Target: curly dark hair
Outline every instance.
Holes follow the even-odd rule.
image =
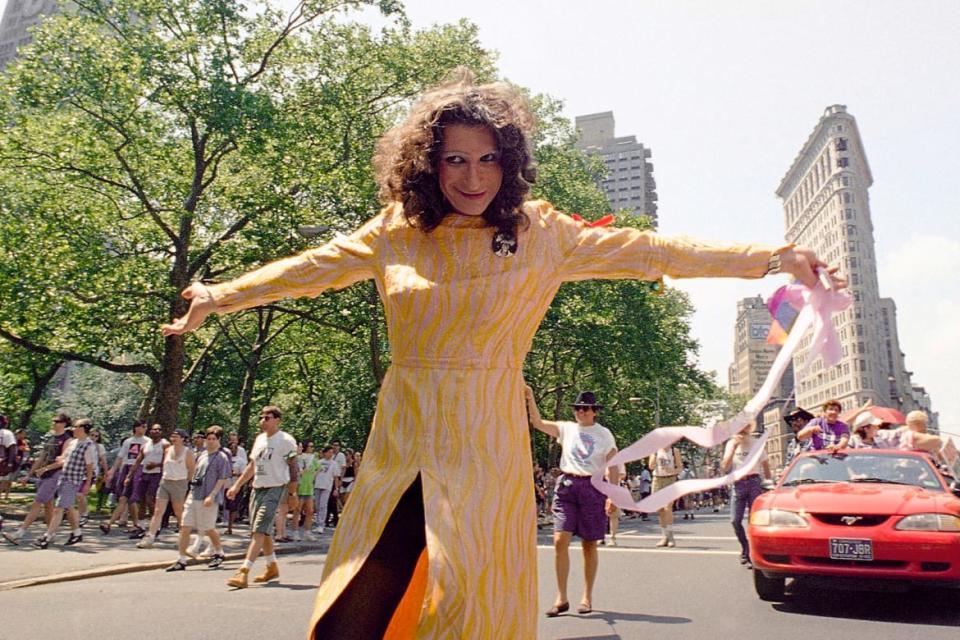
[[[399,202],[409,223],[427,233],[436,228],[452,208],[440,189],[437,169],[445,126],[456,124],[488,126],[496,139],[503,176],[500,190],[482,215],[483,219],[499,231],[514,235],[519,225],[524,228],[530,223],[520,209],[536,176],[531,143],[535,121],[526,101],[516,88],[504,82],[475,85],[473,72],[461,67],[453,72],[451,79],[428,91],[415,103],[406,119],[388,131],[378,142],[374,163],[381,198],[385,204]]]

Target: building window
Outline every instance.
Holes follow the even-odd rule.
[[[837,151],[846,151],[848,148],[848,142],[846,138],[841,137],[836,139],[835,145]],[[838,131],[840,130],[838,127]]]
[[[841,168],[847,168],[849,165],[849,158],[845,157],[838,157],[837,162],[838,167]]]

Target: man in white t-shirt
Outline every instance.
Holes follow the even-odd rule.
[[[316,507],[316,519],[317,525],[313,532],[318,535],[323,533],[326,520],[329,500],[337,497],[340,487],[342,469],[334,458],[334,447],[329,445],[322,449],[320,464],[320,468],[314,479],[314,500]]]
[[[133,436],[126,438],[122,443],[116,459],[111,469],[107,472],[106,481],[108,485],[113,481],[113,492],[117,499],[118,503],[108,522],[99,526],[104,535],[108,535],[114,523],[120,521],[126,517],[129,499],[133,490],[133,482],[126,482],[134,463],[139,456],[142,449],[149,441],[145,434],[147,427],[146,421],[136,420],[133,426]],[[130,513],[136,526],[138,520],[139,512],[135,502],[130,505]]]
[[[163,430],[160,424],[152,424],[148,434],[149,438],[147,442],[142,448],[125,481],[132,484],[133,488],[129,496],[129,504],[134,505],[142,505],[142,515],[145,519],[149,513],[152,517],[156,496],[162,476],[164,453],[170,445],[169,441],[162,437]],[[142,523],[135,519],[133,531],[129,535],[130,539],[142,539],[145,534],[145,528]]]
[[[607,468],[607,463],[617,452],[615,439],[609,430],[594,421],[601,407],[592,391],[581,392],[572,406],[575,412],[576,422],[546,421],[541,418],[532,388],[527,386],[525,391],[530,422],[534,428],[558,440],[562,447],[560,463],[562,474],[559,478],[553,502],[555,560],[558,594],[553,606],[545,613],[549,617],[554,617],[568,610],[567,585],[569,570],[569,544],[573,534],[580,536],[584,559],[585,587],[578,613],[583,614],[592,612],[592,593],[598,566],[597,545],[604,537],[608,516],[615,509],[608,499],[591,485],[590,477],[606,469],[609,483],[619,484],[620,470],[615,466]]]
[[[243,485],[253,478],[253,491],[250,516],[252,537],[244,562],[227,584],[238,589],[247,588],[249,572],[262,549],[267,565],[265,572],[253,580],[258,583],[264,583],[280,577],[275,553],[272,527],[276,512],[281,500],[285,500],[288,492],[296,492],[298,476],[297,453],[297,443],[292,436],[280,430],[281,410],[275,406],[265,406],[261,411],[259,419],[261,431],[254,443],[246,469],[227,492],[228,499],[235,499]]]

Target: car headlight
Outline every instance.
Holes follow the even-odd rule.
[[[929,531],[960,532],[960,517],[948,514],[926,513],[922,514],[917,514],[905,517],[898,522],[894,528],[903,531]]]
[[[778,509],[761,509],[756,511],[752,511],[750,517],[750,525],[761,526],[803,528],[807,528],[809,524],[807,519],[799,513],[791,511]]]

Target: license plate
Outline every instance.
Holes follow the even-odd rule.
[[[872,540],[868,539],[851,539],[829,538],[830,559],[846,560],[873,561],[873,553]]]

